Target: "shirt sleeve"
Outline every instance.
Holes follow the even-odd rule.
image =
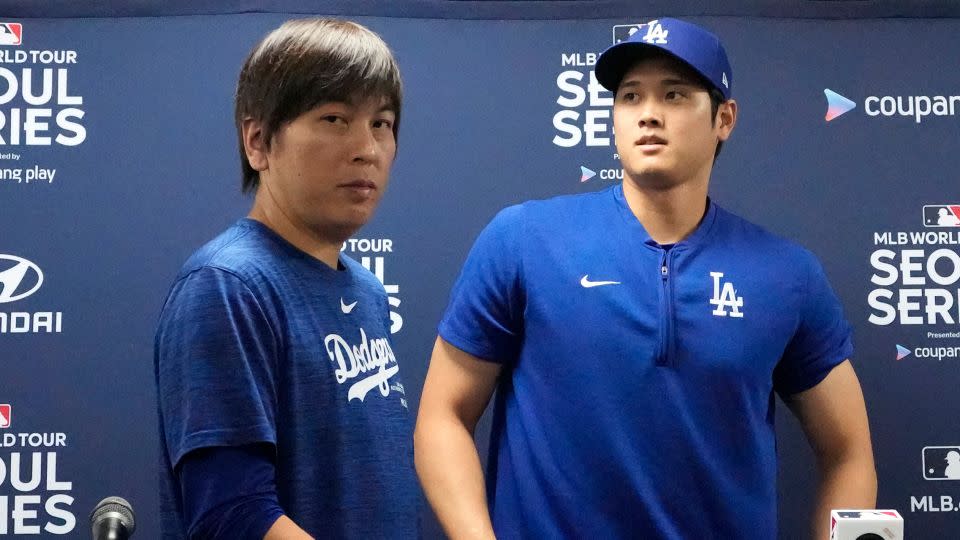
[[[468,353],[485,360],[500,363],[510,363],[516,358],[522,342],[525,301],[523,278],[523,252],[520,245],[523,235],[522,206],[514,206],[501,211],[480,234],[472,248],[451,294],[450,301],[439,327],[439,334],[447,342]]]
[[[795,332],[774,372],[774,387],[780,395],[785,396],[801,392],[819,384],[835,367],[853,354],[852,329],[844,317],[840,301],[830,286],[822,266],[812,254],[808,254],[806,287],[801,293],[799,323]]]
[[[184,516],[187,527],[187,537],[191,539],[226,540],[243,539],[262,539],[270,528],[283,514],[279,502],[275,484],[274,447],[267,444],[233,447],[213,447],[192,451],[184,456],[176,472],[184,505]]]
[[[275,422],[278,344],[270,323],[257,298],[240,278],[227,271],[214,268],[203,268],[188,275],[174,285],[161,315],[155,346],[156,369],[161,425],[171,466],[175,467],[186,453],[199,448],[214,446],[233,446],[261,442],[276,443]]]

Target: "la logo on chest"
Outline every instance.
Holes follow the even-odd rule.
[[[716,306],[712,312],[713,316],[724,317],[728,316],[738,318],[743,318],[743,313],[741,310],[743,306],[743,300],[742,296],[737,296],[735,288],[732,282],[722,280],[724,274],[720,272],[710,272],[713,282],[713,296],[710,300],[710,304]]]

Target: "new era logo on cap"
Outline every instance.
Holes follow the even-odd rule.
[[[22,23],[14,23],[0,22],[0,45],[20,45],[22,42]]]
[[[0,404],[0,428],[9,428],[11,424],[12,409],[11,405],[7,404]]]

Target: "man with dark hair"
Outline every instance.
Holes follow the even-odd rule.
[[[324,19],[289,21],[265,37],[253,50],[241,70],[236,95],[236,120],[245,191],[256,192],[251,212],[190,257],[175,280],[161,314],[155,349],[162,452],[161,493],[163,537],[212,539],[415,538],[418,534],[418,493],[413,465],[410,417],[391,342],[387,294],[375,276],[339,251],[343,242],[370,219],[386,187],[395,155],[402,96],[400,74],[389,48],[376,34],[352,22]]]
[[[415,436],[417,470],[431,505],[451,538],[600,538],[774,540],[777,536],[777,468],[773,393],[780,394],[799,419],[816,453],[820,479],[814,522],[814,538],[826,539],[831,508],[870,508],[875,504],[876,478],[863,396],[848,357],[853,353],[848,323],[818,261],[810,252],[725,211],[708,198],[708,183],[720,143],[729,139],[737,119],[737,103],[731,98],[732,72],[718,37],[695,25],[671,18],[643,24],[629,40],[611,47],[599,57],[595,70],[599,83],[614,93],[613,125],[624,182],[600,192],[533,201],[505,209],[482,231],[467,259],[442,322],[423,391]],[[474,427],[496,388],[486,486],[473,438]]]

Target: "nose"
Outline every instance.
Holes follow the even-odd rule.
[[[353,138],[353,143],[352,147],[353,151],[353,161],[364,163],[371,163],[377,160],[379,149],[373,128],[369,126],[357,126]]]
[[[641,127],[662,127],[662,117],[658,109],[648,102],[648,104],[644,105],[640,113],[638,120],[638,125]]]

